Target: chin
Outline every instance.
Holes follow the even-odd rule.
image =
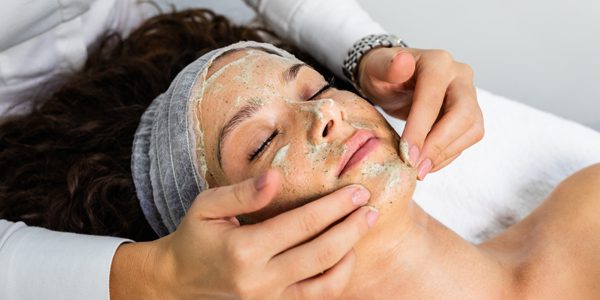
[[[388,145],[383,147],[373,154],[368,156],[345,175],[344,181],[348,184],[354,183],[364,185],[371,193],[371,197],[368,204],[380,210],[384,209],[398,201],[403,201],[403,199],[411,199],[416,183],[416,173],[415,169],[411,167],[400,159],[396,150]]]

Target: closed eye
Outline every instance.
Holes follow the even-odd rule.
[[[274,139],[279,135],[280,131],[277,129],[272,132],[272,133],[267,139],[262,142],[258,149],[254,150],[251,154],[248,155],[248,161],[252,162],[253,161],[257,159],[261,154],[265,152],[265,151],[271,144]]]
[[[326,91],[334,87],[335,85],[335,79],[334,77],[330,77],[332,78],[327,82],[325,86],[323,87],[312,96],[309,99],[308,97],[308,101],[311,101],[316,99],[317,98]]]

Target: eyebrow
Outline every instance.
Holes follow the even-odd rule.
[[[223,143],[226,138],[238,125],[254,116],[262,107],[260,103],[252,101],[252,102],[246,105],[236,112],[234,116],[225,124],[221,130],[220,135],[218,141],[218,151],[217,156],[220,167],[222,168],[222,147]]]
[[[309,67],[307,64],[303,63],[299,63],[295,64],[283,72],[283,76],[284,80],[286,83],[291,81],[295,79],[297,76],[299,72],[302,67]]]
[[[218,151],[217,156],[220,167],[222,168],[222,147],[223,143],[228,135],[240,124],[253,116],[259,111],[261,107],[258,103],[253,102],[246,105],[235,114],[223,127],[220,133],[218,141]],[[311,67],[304,63],[298,63],[293,65],[289,68],[283,72],[283,78],[285,82],[289,82],[293,80],[297,77],[299,72],[302,67]]]

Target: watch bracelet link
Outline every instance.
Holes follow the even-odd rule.
[[[342,67],[344,76],[351,82],[358,91],[362,93],[357,80],[358,65],[363,55],[372,49],[384,47],[388,48],[395,47],[402,47],[406,48],[409,46],[399,38],[393,35],[387,34],[379,34],[377,35],[369,35],[355,42],[351,49],[349,50]]]

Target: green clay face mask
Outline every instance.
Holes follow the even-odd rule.
[[[286,60],[262,53],[247,55],[221,67],[209,79],[206,85],[208,102],[204,103],[204,113],[209,116],[204,119],[204,126],[218,125],[207,128],[210,140],[218,141],[219,131],[245,107],[261,107],[255,113],[232,131],[224,144],[222,173],[215,176],[217,184],[235,183],[260,174],[270,168],[277,169],[282,176],[283,182],[276,199],[262,211],[251,215],[248,220],[254,222],[305,204],[350,184],[362,184],[372,192],[372,205],[378,208],[385,206],[407,190],[403,186],[410,182],[411,176],[399,156],[399,139],[392,133],[382,117],[368,102],[354,94],[334,88],[318,94],[325,96],[306,99],[323,88],[326,81],[322,76],[309,68],[302,68],[292,80],[286,81],[286,73],[294,64],[295,60]],[[372,132],[379,140],[379,146],[348,171],[341,172],[344,168],[343,164],[350,146],[353,150],[356,146],[348,140],[359,129]],[[247,155],[260,147],[264,147],[258,159],[248,162]],[[207,146],[212,153],[218,147],[214,142]],[[280,132],[265,145],[267,139],[275,131]],[[211,162],[210,168],[219,168]]]
[[[261,63],[264,63],[264,59],[266,55],[264,51],[253,49],[244,49],[244,55],[222,66],[207,78],[209,68],[206,69],[193,88],[191,105],[199,108],[208,93],[213,94],[218,94],[226,91],[233,85],[241,86],[246,89],[255,89],[252,85],[255,80],[254,73],[257,68],[261,68]],[[265,97],[253,96],[249,100],[243,96],[237,96],[233,99],[233,104],[228,111],[236,110],[246,103],[260,107],[269,104],[271,96],[279,94],[275,88],[277,83],[274,80],[263,86],[258,95],[265,95],[270,97]],[[204,144],[204,131],[199,122],[195,122],[192,127],[195,133],[198,157],[196,164],[200,174],[206,174],[208,168],[205,155],[206,150]],[[284,60],[297,63],[299,61],[294,58],[287,58],[279,57]],[[213,63],[219,57],[216,57],[209,65]],[[228,76],[227,80],[223,80],[224,76]]]
[[[319,120],[323,120],[322,106],[334,106],[336,102],[332,99],[328,98],[326,99],[322,99],[317,101],[313,101],[311,102],[315,104],[314,105],[304,106],[300,110],[305,111],[313,113],[315,117]]]
[[[414,167],[411,162],[410,160],[409,151],[409,147],[408,143],[405,139],[401,138],[400,143],[400,156],[403,161],[408,164],[412,167]]]
[[[187,109],[191,115],[191,120],[196,120],[189,125],[194,133],[195,140],[190,142],[196,145],[195,153],[198,154],[193,158],[198,172],[202,176],[206,176],[208,168],[206,160],[206,151],[204,137],[204,131],[199,120],[202,116],[198,114],[196,108],[201,106],[207,89],[223,90],[227,88],[223,84],[214,82],[215,78],[219,77],[230,67],[242,64],[246,61],[247,57],[242,57],[241,59],[231,62],[207,78],[209,67],[206,67],[196,82],[192,89],[191,94],[190,109]],[[210,66],[221,55],[217,55],[207,62],[207,66]],[[248,55],[257,55],[255,50],[248,50]]]
[[[289,174],[289,169],[286,160],[288,153],[290,145],[291,144],[287,144],[279,149],[276,153],[271,163],[271,167],[276,167],[281,169],[284,173],[284,175],[288,176]]]

